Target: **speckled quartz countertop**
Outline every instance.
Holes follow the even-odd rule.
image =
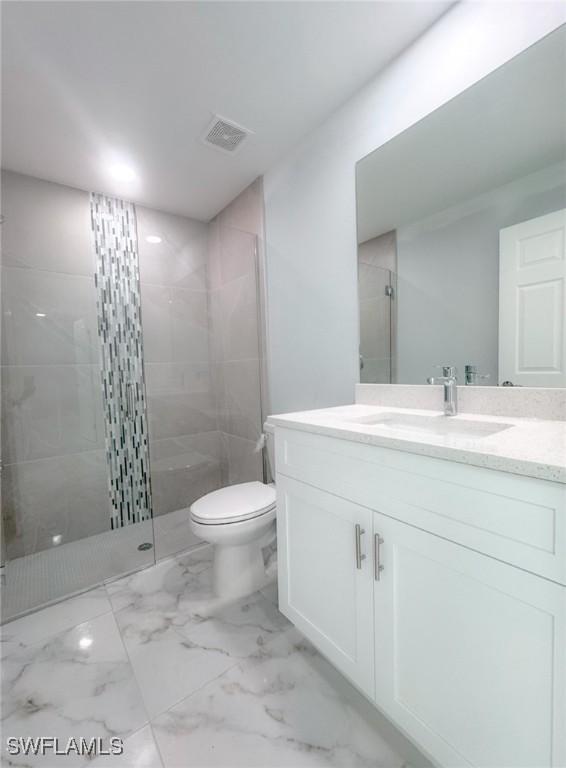
[[[549,480],[566,484],[566,422],[526,418],[513,418],[462,413],[455,417],[446,417],[438,411],[372,406],[358,404],[332,408],[269,416],[268,422],[274,425],[361,443],[460,462],[481,467]],[[406,424],[400,427],[366,422],[376,418],[396,419],[393,415],[426,417],[427,429]],[[450,419],[452,434],[436,434],[428,431],[429,418],[438,419],[442,430],[444,419]],[[460,424],[464,429],[501,429],[493,434],[483,434],[471,437],[457,433]]]

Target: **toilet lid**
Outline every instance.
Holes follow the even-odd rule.
[[[190,510],[193,519],[206,524],[217,524],[241,521],[257,517],[269,511],[275,507],[276,499],[276,493],[273,485],[266,485],[258,481],[254,481],[226,487],[207,494],[192,504]]]

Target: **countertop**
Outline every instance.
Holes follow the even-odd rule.
[[[455,417],[446,417],[439,411],[372,406],[358,404],[324,409],[269,416],[268,424],[336,438],[408,452],[561,483],[566,483],[566,422],[527,418],[514,418],[463,413]],[[475,437],[433,434],[406,426],[401,428],[376,424],[359,423],[355,421],[381,416],[385,414],[399,414],[432,417],[458,422],[471,422],[506,426],[507,428],[494,434]]]

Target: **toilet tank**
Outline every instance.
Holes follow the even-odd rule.
[[[275,482],[275,457],[274,434],[274,427],[267,422],[264,425],[264,432],[266,440],[267,454],[268,466],[272,481]]]

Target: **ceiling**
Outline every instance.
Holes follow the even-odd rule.
[[[455,98],[363,159],[357,167],[358,243],[446,209],[543,169],[566,161],[566,28],[562,26]]]
[[[2,167],[85,189],[119,195],[156,208],[208,221],[255,178],[271,166],[439,18],[452,2],[228,2],[131,2],[2,2]],[[236,155],[228,155],[201,144],[201,135],[216,112],[255,132]],[[134,170],[136,178],[119,182],[109,176],[109,167],[119,162]]]

